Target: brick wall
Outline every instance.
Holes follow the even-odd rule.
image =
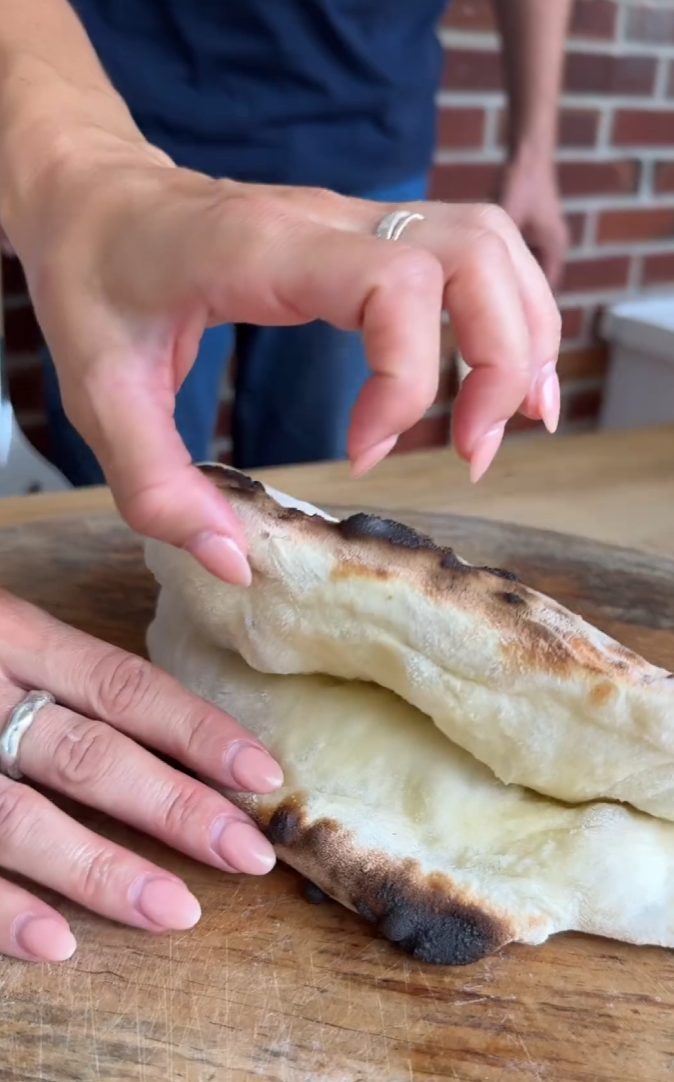
[[[560,181],[573,240],[559,300],[564,319],[564,341],[560,367],[563,390],[562,426],[567,429],[586,428],[596,422],[607,365],[606,351],[596,336],[597,315],[604,304],[642,290],[674,288],[674,0],[646,3],[635,0],[577,0],[568,46],[558,159]],[[497,191],[505,123],[500,56],[489,0],[454,0],[441,31],[448,60],[440,98],[441,110],[433,195],[437,198],[474,201],[492,198]],[[35,353],[39,338],[17,264],[6,261],[3,267],[6,298],[6,330],[12,394],[22,425],[38,447],[49,451]],[[453,385],[451,336],[445,329],[441,392],[426,418],[398,443],[401,451],[447,442]],[[228,456],[231,386],[224,386],[217,453]],[[511,432],[536,431],[538,427],[523,419],[515,419]]]

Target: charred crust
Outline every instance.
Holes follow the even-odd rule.
[[[303,887],[303,895],[305,900],[309,903],[315,905],[323,904],[331,900],[323,890],[310,880],[306,880]]]
[[[412,528],[396,521],[379,517],[364,513],[358,513],[336,523],[337,529],[346,540],[362,539],[384,541],[395,546],[413,550],[439,551],[438,546],[428,537],[419,533]]]
[[[456,966],[469,965],[491,954],[514,937],[507,923],[459,896],[459,890],[450,877],[439,873],[424,875],[415,861],[393,862],[383,854],[353,849],[350,835],[335,821],[325,818],[308,826],[304,812],[305,796],[298,795],[288,799],[275,811],[265,828],[271,842],[287,852],[278,854],[309,878],[304,889],[304,897],[314,904],[333,897],[348,903],[358,915],[406,953],[426,963]]]
[[[526,604],[525,599],[520,595],[514,592],[506,591],[499,595],[503,601],[512,606],[520,606]]]
[[[410,552],[425,552],[439,557],[440,570],[463,574],[473,574],[481,572],[512,582],[520,582],[518,576],[507,570],[483,566],[474,566],[461,560],[451,548],[438,546],[431,538],[400,522],[362,512],[350,516],[336,523],[328,523],[319,516],[309,515],[297,508],[280,506],[267,494],[263,485],[237,470],[223,465],[201,465],[200,470],[221,490],[235,492],[256,501],[267,501],[273,509],[273,516],[277,522],[318,523],[319,528],[337,532],[345,542],[362,542],[387,545]]]
[[[425,963],[459,966],[472,964],[492,953],[511,938],[503,923],[477,907],[448,896],[451,885],[448,880],[443,884],[441,875],[434,877],[435,884],[428,881],[423,885],[405,884],[405,875],[402,884],[388,877],[374,889],[366,905],[374,914],[377,928],[386,938],[395,943],[406,953]]]

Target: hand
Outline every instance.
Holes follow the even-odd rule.
[[[65,626],[19,599],[0,593],[0,727],[29,688],[48,688],[62,705],[43,707],[22,739],[18,767],[30,780],[110,815],[221,871],[263,874],[274,865],[274,850],[245,815],[212,789],[164,763],[129,738],[138,739],[229,789],[271,792],[282,783],[281,771],[258,741],[222,712],[181,688],[171,677],[141,660]],[[178,877],[86,829],[32,788],[0,775],[0,867],[54,890],[85,907],[114,920],[156,933],[191,928],[200,918],[199,904]],[[28,960],[64,961],[77,945],[63,916],[21,886],[0,878],[0,953]]]
[[[179,169],[152,146],[96,133],[43,167],[30,199],[7,196],[2,220],[23,263],[38,316],[55,359],[67,414],[98,456],[122,515],[135,530],[189,550],[207,569],[233,582],[250,582],[243,528],[215,488],[192,466],[173,421],[175,395],[194,360],[205,327],[227,321],[286,326],[323,318],[339,328],[363,331],[372,376],[354,408],[348,450],[356,475],[367,471],[387,454],[399,435],[419,420],[434,400],[438,383],[440,316],[443,306],[449,310],[462,354],[473,371],[463,385],[455,409],[454,442],[476,479],[487,469],[501,441],[505,423],[519,408],[555,427],[559,407],[556,371],[560,317],[541,271],[508,217],[497,207],[409,204],[427,216],[407,229],[403,243],[377,240],[373,235],[377,223],[393,207],[316,190],[238,184]]]
[[[500,203],[520,230],[530,249],[540,264],[553,290],[559,284],[569,244],[568,228],[563,213],[554,165],[550,157],[540,157],[532,159],[523,156],[510,163],[506,169],[501,194]]]

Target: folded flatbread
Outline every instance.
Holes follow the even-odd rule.
[[[246,524],[254,580],[249,589],[225,585],[205,572],[185,553],[149,541],[146,560],[162,586],[156,616],[147,636],[151,658],[202,697],[227,710],[267,745],[285,769],[284,788],[271,796],[228,793],[268,834],[280,857],[329,895],[377,925],[382,933],[421,960],[467,965],[510,941],[538,944],[555,932],[572,929],[637,943],[674,947],[674,822],[674,749],[674,682],[671,677],[503,571],[473,566],[402,525],[361,514],[340,522],[226,469],[208,469]]]
[[[571,804],[601,799],[623,802],[662,818],[674,820],[674,679],[553,601],[499,570],[474,566],[403,525],[362,514],[339,522],[306,505],[300,505],[227,467],[205,467],[245,523],[254,583],[248,589],[226,585],[206,572],[187,554],[151,541],[145,556],[159,583],[175,592],[196,631],[206,640],[241,655],[252,668],[270,674],[324,674],[347,680],[371,681],[391,691],[430,718],[444,735],[490,768],[501,782],[516,783]]]
[[[269,796],[226,794],[247,811],[273,841],[279,856],[335,899],[373,923],[387,937],[421,960],[454,965],[472,963],[512,940],[538,945],[554,932],[573,929],[632,942],[674,946],[674,825],[613,803],[569,807],[521,787],[500,783],[489,769],[445,738],[429,719],[393,693],[374,685],[320,676],[274,676],[254,671],[238,656],[207,640],[194,625],[177,593],[164,586],[148,637],[151,658],[192,690],[235,716],[264,742],[283,765],[286,780],[282,791]]]

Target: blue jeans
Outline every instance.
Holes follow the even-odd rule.
[[[224,325],[205,330],[196,360],[176,398],[175,423],[194,461],[209,459],[217,422],[220,389],[224,370],[235,348],[238,366],[233,417],[233,461],[238,468],[247,469],[345,458],[350,414],[369,373],[360,333],[340,331],[321,320],[300,326],[276,328],[247,325]],[[74,486],[102,484],[105,478],[94,455],[69,422],[62,408],[56,373],[47,349],[43,354],[48,412],[54,462]],[[427,177],[420,177],[402,185],[368,194],[375,201],[396,203],[422,199],[426,197]]]

